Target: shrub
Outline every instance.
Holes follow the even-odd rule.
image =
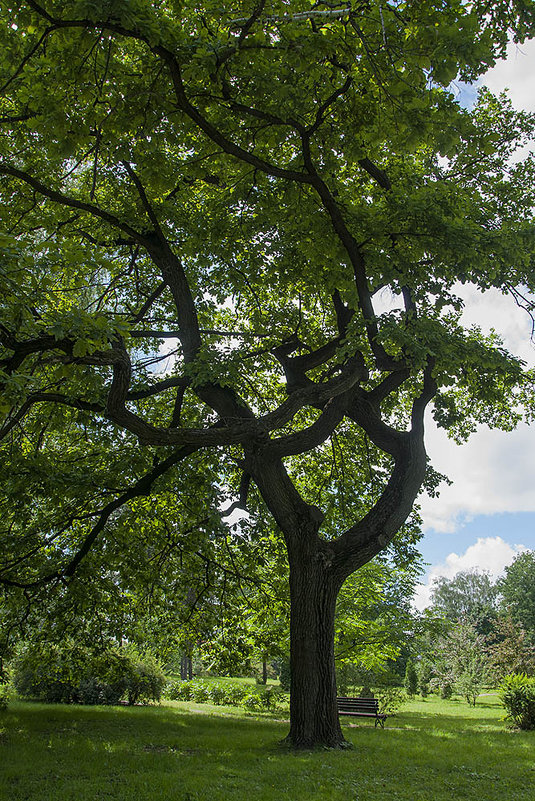
[[[165,697],[171,700],[182,701],[192,701],[193,693],[191,682],[187,680],[180,680],[175,682],[171,682],[166,685],[164,692]]]
[[[191,686],[192,688],[192,700],[198,703],[209,703],[210,699],[210,689],[207,685],[202,683],[198,681],[194,681]]]
[[[7,710],[9,697],[9,691],[6,685],[0,685],[0,712]]]
[[[88,657],[87,650],[70,642],[63,645],[51,644],[52,645],[28,644],[20,648],[12,664],[12,675],[15,688],[20,697],[34,699],[52,703],[70,702],[75,699],[76,683],[76,675],[80,670],[80,665],[87,665]]]
[[[227,684],[224,689],[225,691],[225,699],[222,703],[226,705],[235,706],[240,706],[244,698],[249,694],[249,690],[244,686],[237,684]]]
[[[251,711],[273,711],[283,709],[287,706],[287,696],[281,689],[270,688],[263,691],[257,691],[243,685],[227,683],[219,684],[205,683],[198,679],[191,681],[182,681],[170,682],[165,688],[165,697],[171,700],[186,701],[193,700],[198,703],[211,703],[215,705],[226,705],[245,708]]]
[[[445,700],[447,700],[451,698],[453,694],[453,687],[450,683],[445,683],[441,686],[440,691],[440,697]]]
[[[387,686],[385,687],[379,687],[375,689],[375,693],[379,706],[379,712],[391,715],[395,714],[406,700],[406,695],[402,687]]]
[[[266,710],[262,700],[261,694],[256,692],[251,692],[244,697],[240,705],[247,710],[252,711],[259,711]]]
[[[279,679],[281,688],[285,691],[289,691],[290,689],[291,676],[290,669],[290,664],[289,659],[285,659],[280,661],[279,675]]]
[[[15,688],[21,697],[51,702],[94,704],[116,704],[126,695],[130,704],[160,699],[165,680],[163,672],[157,661],[149,654],[141,654],[131,649],[110,648],[98,653],[70,641],[60,644],[27,644],[20,649],[12,664],[12,675]]]
[[[135,650],[127,650],[127,662],[125,666],[126,688],[129,704],[141,703],[151,701],[160,701],[166,680],[165,674],[158,660],[149,652],[141,653]]]
[[[404,681],[404,686],[406,691],[409,696],[413,696],[417,693],[418,687],[418,677],[416,669],[413,660],[409,658],[407,662],[406,667]]]
[[[500,698],[508,712],[508,718],[512,720],[520,729],[531,729],[535,728],[535,677],[529,677],[524,673],[517,673],[505,677],[500,684],[498,689]]]
[[[349,662],[337,662],[336,667],[336,676],[337,694],[341,696],[350,696],[352,689],[359,683],[361,670],[354,664]]]
[[[76,690],[77,702],[86,705],[114,705],[118,703],[124,691],[119,690],[94,677],[90,677],[81,681]]]
[[[209,689],[209,697],[211,702],[215,705],[225,705],[228,703],[227,698],[227,693],[225,688],[223,685],[215,684]]]

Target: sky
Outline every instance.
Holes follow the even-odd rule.
[[[415,604],[420,610],[428,604],[433,579],[439,576],[452,578],[461,570],[475,569],[488,572],[494,577],[499,576],[518,554],[527,549],[535,549],[535,427],[522,424],[513,432],[491,431],[482,425],[466,444],[458,446],[434,426],[429,416],[426,429],[427,450],[434,468],[448,476],[453,482],[451,486],[442,485],[439,498],[420,497],[425,532],[419,546],[428,568],[416,593]],[[495,328],[503,337],[506,347],[535,367],[535,345],[531,340],[531,321],[527,314],[518,308],[513,300],[495,291],[483,293],[470,289],[465,292],[464,322],[476,323],[485,331]],[[509,45],[507,57],[488,72],[481,82],[496,94],[507,89],[516,108],[535,112],[535,40],[520,46]],[[471,102],[469,93],[460,101]]]

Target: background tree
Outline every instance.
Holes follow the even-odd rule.
[[[519,623],[513,621],[511,617],[502,617],[497,620],[490,635],[486,650],[489,656],[491,669],[495,683],[501,682],[506,675],[514,673],[524,673],[528,675],[535,673],[535,648],[526,632]]]
[[[133,547],[115,537],[116,523],[135,509],[151,518],[151,497],[209,487],[204,503],[210,519],[229,501],[271,514],[286,544],[290,571],[292,688],[290,742],[295,746],[344,744],[335,704],[334,619],[337,595],[348,577],[386,548],[409,515],[428,471],[423,438],[425,409],[432,399],[437,422],[462,438],[480,421],[510,429],[518,416],[510,411],[526,381],[520,362],[508,354],[497,337],[461,328],[458,281],[514,293],[533,289],[533,163],[510,167],[510,154],[533,133],[533,120],[485,93],[471,113],[460,108],[447,88],[454,77],[473,82],[503,53],[510,33],[519,41],[534,31],[534,12],[522,2],[367,1],[339,9],[300,0],[244,1],[228,10],[212,0],[196,3],[107,0],[103,3],[27,0],[2,10],[0,179],[2,198],[0,372],[3,411],[1,476],[5,497],[1,510],[3,564],[0,575],[12,608],[43,598],[46,585],[75,594],[95,575],[108,576],[113,558],[136,559]],[[191,509],[184,502],[184,528],[188,531]],[[388,311],[378,311],[384,295],[392,301]]]
[[[527,551],[518,555],[511,564],[505,568],[505,575],[499,580],[497,585],[501,596],[501,605],[515,622],[519,623],[526,632],[532,644],[535,644],[535,551]]]
[[[492,581],[488,573],[475,570],[458,572],[451,580],[441,576],[436,578],[433,585],[431,595],[431,611],[441,614],[450,622],[470,621],[474,624],[480,633],[488,633],[497,615],[497,603],[498,591],[496,583]]]
[[[415,695],[418,689],[418,677],[415,665],[413,659],[409,658],[406,664],[406,669],[404,679],[404,686],[407,693],[411,697]]]
[[[439,688],[443,697],[449,697],[453,691],[465,697],[468,703],[475,706],[477,698],[489,677],[489,661],[485,648],[485,639],[471,623],[463,622],[454,625],[446,635],[439,639],[427,657],[432,666],[431,686]]]

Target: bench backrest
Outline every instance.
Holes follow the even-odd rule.
[[[379,708],[378,699],[370,698],[337,697],[338,710],[349,711],[368,712],[371,714],[377,714]]]

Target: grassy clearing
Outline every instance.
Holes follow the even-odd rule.
[[[144,708],[74,707],[18,703],[0,717],[0,801],[231,801],[250,799],[257,801],[428,801],[490,801],[496,799],[535,801],[535,733],[507,731],[502,721],[503,711],[494,697],[484,697],[474,711],[461,701],[442,701],[434,698],[409,704],[381,730],[361,719],[344,726],[347,738],[354,744],[354,750],[346,752],[321,751],[292,754],[277,745],[288,729],[286,722],[256,717],[227,708],[181,703]]]
[[[250,685],[262,688],[266,685],[260,684],[257,683],[255,677],[229,677],[223,676],[219,677],[213,676],[209,676],[205,677],[200,677],[199,680],[205,683],[209,684],[224,685],[229,683],[236,684],[242,684],[246,686]],[[279,680],[277,679],[268,678],[267,680],[267,686],[280,686]],[[179,674],[170,674],[168,679],[174,679],[179,680],[180,678]],[[198,678],[196,675],[194,679]]]

